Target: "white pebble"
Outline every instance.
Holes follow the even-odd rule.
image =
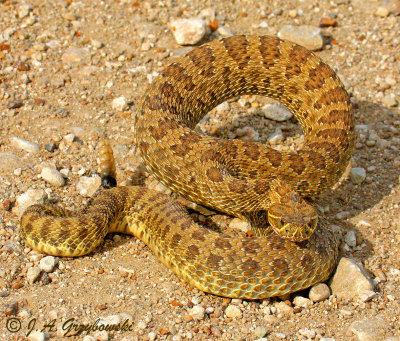
[[[381,7],[378,7],[375,13],[376,15],[381,17],[385,17],[389,16],[390,12],[386,7],[385,7],[379,6]]]
[[[189,315],[193,317],[193,319],[200,320],[202,320],[203,319],[205,314],[205,310],[202,306],[198,305],[196,305],[189,311]]]
[[[149,340],[152,341],[156,340],[157,334],[154,332],[149,332],[148,335]]]
[[[196,44],[205,36],[206,32],[206,23],[203,19],[197,18],[191,18],[189,19],[179,19],[173,20],[170,24],[171,30],[174,37],[177,43],[181,45],[192,45]]]
[[[44,204],[45,200],[47,197],[47,195],[44,190],[40,189],[28,189],[26,192],[17,197],[16,202],[16,204],[12,211],[13,211],[13,213],[19,216],[25,211],[27,207],[32,205],[35,204]]]
[[[119,111],[123,111],[127,109],[128,107],[127,101],[125,97],[123,96],[115,98],[114,98],[112,102],[112,108],[115,110]]]
[[[216,112],[220,114],[226,114],[228,111],[229,113],[230,107],[229,103],[225,101],[226,102],[224,102],[220,104],[216,107]]]
[[[35,281],[39,278],[41,271],[38,267],[32,267],[27,270],[27,274],[26,276],[28,283],[32,285]]]
[[[268,104],[262,107],[262,111],[264,115],[264,117],[272,120],[281,122],[290,119],[293,115],[290,110],[289,110],[281,105],[273,104]]]
[[[282,27],[278,33],[278,37],[282,39],[286,39],[303,46],[311,50],[317,50],[322,49],[323,45],[322,30],[318,27],[309,25],[295,26],[291,25],[287,25]]]
[[[268,137],[268,142],[272,145],[276,145],[282,142],[284,138],[282,131],[279,127],[277,128],[276,128],[275,132]]]
[[[103,330],[104,331],[98,331],[94,332],[93,336],[94,336],[97,341],[108,341],[109,339],[109,335],[107,331]]]
[[[307,308],[313,305],[313,302],[311,300],[301,296],[296,296],[293,301],[294,305],[298,307],[302,307]]]
[[[66,135],[63,138],[66,143],[66,144],[70,145],[71,144],[75,141],[76,137],[75,134],[71,133]]]
[[[53,168],[47,167],[43,167],[42,172],[41,170],[41,175],[43,179],[52,185],[59,187],[61,187],[65,185],[65,179],[61,173],[57,170]]]
[[[48,273],[53,272],[55,267],[58,263],[58,258],[51,256],[47,256],[43,258],[42,258],[39,263],[39,268],[43,271],[47,272]]]
[[[225,313],[227,317],[234,318],[241,318],[242,316],[242,312],[238,306],[230,304],[232,305],[227,306],[226,310],[225,308]]]
[[[17,10],[18,16],[21,19],[28,16],[31,10],[31,7],[29,5],[25,4],[20,6],[19,6]]]
[[[12,137],[11,140],[12,145],[27,152],[35,153],[39,151],[40,149],[39,145],[35,143],[28,141],[22,138],[16,137]]]
[[[309,298],[314,302],[319,302],[326,299],[330,296],[330,290],[328,286],[324,283],[318,283],[311,288],[309,294]]]
[[[303,336],[307,337],[309,339],[314,339],[316,336],[316,332],[312,330],[306,329],[300,329],[299,331],[299,335],[300,334]]]
[[[76,186],[79,193],[83,196],[87,197],[91,197],[96,191],[99,187],[101,183],[101,178],[97,176],[89,177],[84,176],[79,179],[79,181]]]
[[[48,332],[43,332],[39,330],[34,330],[28,337],[28,339],[31,341],[45,341],[49,339],[49,335]]]

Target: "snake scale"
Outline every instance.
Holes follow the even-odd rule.
[[[194,222],[182,205],[168,196],[140,187],[117,187],[102,191],[80,212],[73,214],[55,206],[33,205],[21,217],[21,234],[26,243],[33,248],[52,255],[77,256],[92,252],[109,232],[129,233],[143,240],[161,261],[187,282],[201,290],[221,296],[251,299],[259,299],[297,291],[327,279],[337,264],[339,242],[324,219],[318,219],[318,213],[304,198],[319,195],[337,182],[349,162],[354,144],[354,121],[349,97],[336,73],[318,57],[303,47],[287,41],[268,36],[240,35],[213,41],[195,48],[166,67],[145,92],[134,121],[134,133],[135,143],[149,171],[166,186],[190,200],[251,222],[256,235],[234,238],[227,234],[205,228]],[[281,152],[262,144],[238,140],[225,140],[197,133],[193,129],[205,114],[223,101],[245,94],[264,95],[278,100],[292,111],[302,127],[305,138],[304,145],[297,151]],[[103,159],[110,161],[113,157],[109,147],[102,145]],[[112,168],[108,175],[114,176]]]

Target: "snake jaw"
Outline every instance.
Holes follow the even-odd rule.
[[[290,240],[294,242],[300,242],[309,239],[315,230],[318,224],[318,215],[316,211],[312,206],[303,203],[300,207],[282,204],[275,204],[270,207],[268,211],[268,220],[274,231],[282,237],[282,238]]]

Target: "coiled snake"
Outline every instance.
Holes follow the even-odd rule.
[[[77,256],[89,253],[100,244],[107,233],[115,231],[132,234],[144,241],[162,262],[190,284],[204,291],[223,296],[256,299],[293,292],[327,279],[336,265],[338,256],[338,241],[323,219],[319,219],[316,210],[303,198],[320,194],[337,182],[349,162],[354,142],[353,115],[348,95],[335,72],[315,55],[301,46],[269,36],[241,35],[210,42],[194,49],[168,66],[146,91],[134,121],[136,145],[149,171],[165,185],[188,199],[251,222],[256,235],[237,238],[202,227],[193,221],[182,206],[168,196],[139,187],[118,187],[103,191],[92,200],[91,204],[80,212],[73,215],[58,207],[38,205],[30,206],[21,218],[21,233],[27,244],[33,248],[52,255]],[[193,128],[208,111],[225,100],[244,94],[264,95],[279,100],[292,111],[300,123],[305,135],[304,147],[295,152],[280,152],[265,145],[237,140],[225,140],[196,133]],[[113,155],[106,144],[102,146],[102,155],[109,162]],[[107,169],[104,176],[113,180],[114,169]]]

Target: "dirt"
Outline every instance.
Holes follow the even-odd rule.
[[[261,1],[101,1],[28,1],[28,11],[22,1],[4,1],[0,2],[0,209],[0,298],[2,314],[0,334],[4,340],[24,340],[31,329],[44,329],[48,334],[33,334],[36,338],[64,339],[62,325],[72,317],[77,324],[91,325],[99,318],[116,315],[128,323],[132,330],[104,333],[88,332],[100,340],[255,340],[263,336],[268,340],[293,340],[330,338],[342,340],[397,340],[400,335],[400,184],[400,111],[398,102],[400,98],[400,1],[394,1]],[[351,166],[366,169],[366,179],[358,185],[346,177],[341,185],[313,200],[322,213],[344,233],[354,229],[357,241],[354,247],[342,247],[343,255],[354,257],[375,278],[377,295],[369,301],[338,299],[334,296],[305,308],[294,306],[293,299],[297,294],[308,298],[308,292],[293,294],[285,300],[289,310],[278,311],[280,299],[257,301],[232,300],[203,293],[183,282],[159,262],[146,245],[130,236],[110,235],[92,255],[73,259],[61,258],[54,272],[44,273],[33,284],[27,281],[27,269],[37,267],[42,256],[26,247],[20,239],[16,198],[30,189],[44,189],[50,201],[76,210],[89,201],[75,188],[82,176],[92,176],[97,164],[95,148],[100,137],[107,135],[114,148],[120,185],[140,183],[163,190],[142,168],[132,137],[132,121],[147,84],[175,57],[191,49],[176,44],[168,23],[175,18],[192,18],[203,14],[210,29],[203,41],[221,37],[217,27],[227,27],[235,34],[276,34],[285,25],[311,25],[317,27],[323,18],[336,21],[334,26],[322,28],[324,48],[316,53],[336,70],[352,97],[358,136]],[[301,133],[295,119],[279,123],[264,118],[258,112],[267,101],[260,97],[248,96],[239,101],[230,101],[229,111],[222,114],[214,110],[207,121],[198,128],[216,136],[256,139],[257,132],[263,144],[279,125],[285,138],[284,145],[291,147],[301,141]],[[44,165],[63,171],[67,176],[66,185],[58,188],[46,182],[39,176]],[[365,325],[378,317],[382,326],[364,334],[353,331],[352,323],[366,319]],[[20,137],[41,146],[37,153],[27,152],[12,143],[11,137]],[[112,100],[125,95],[127,106],[121,111],[112,108]],[[6,322],[15,317],[21,322],[21,329],[13,334]],[[67,50],[72,47],[86,48],[72,63]],[[228,317],[224,310],[230,305],[237,306],[242,316]],[[199,305],[207,310],[198,321],[190,310]],[[212,220],[227,225],[232,218],[216,214]],[[237,130],[251,125],[255,130],[241,136]],[[376,14],[380,5],[390,11],[389,15]],[[85,333],[67,339],[82,340]],[[55,146],[54,152],[46,150],[52,142]],[[204,219],[197,213],[192,214],[197,219]],[[58,329],[50,327],[54,319]]]

